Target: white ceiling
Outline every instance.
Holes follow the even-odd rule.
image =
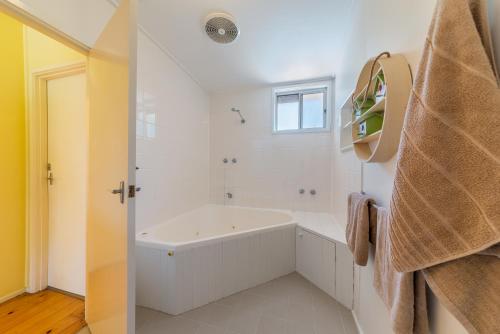
[[[141,0],[139,4],[139,22],[153,38],[171,53],[176,59],[208,92],[217,93],[239,90],[259,85],[329,76],[333,75],[340,56],[344,34],[344,28],[347,24],[352,0]],[[241,32],[236,42],[229,45],[216,44],[205,35],[203,25],[205,16],[214,11],[224,11],[234,16]]]

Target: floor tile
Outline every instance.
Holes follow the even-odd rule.
[[[316,333],[314,323],[305,323],[297,321],[287,321],[287,334],[314,334]]]
[[[149,323],[153,322],[162,318],[172,317],[170,316],[165,314],[158,311],[157,311],[150,309],[144,307],[136,306],[136,330],[139,329],[146,324]]]
[[[224,328],[212,326],[211,325],[201,324],[198,328],[196,334],[228,334],[226,330]]]
[[[288,299],[271,299],[267,304],[263,306],[263,310],[262,315],[265,316],[272,316],[286,319],[288,315],[288,307],[289,303]]]
[[[136,328],[138,334],[266,334],[357,334],[356,327],[351,312],[297,273],[293,273],[250,289],[235,294],[215,302],[187,312],[178,316],[172,316],[137,306]]]
[[[259,324],[257,330],[257,334],[286,334],[288,329],[287,322],[284,320],[276,317],[262,316],[260,319]]]
[[[228,322],[227,327],[228,330],[241,334],[255,334],[259,321],[262,313],[244,309],[234,310],[231,318]]]
[[[182,317],[222,328],[226,327],[228,321],[231,317],[232,313],[232,309],[229,307],[215,303],[212,303],[207,305],[187,312],[180,316]]]
[[[197,334],[197,331],[200,326],[200,324],[191,320],[179,317],[168,317],[166,318],[162,318],[153,322],[149,322],[137,330],[136,329],[136,334]]]

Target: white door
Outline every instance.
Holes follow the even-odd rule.
[[[135,204],[132,190],[135,180],[135,129],[137,33],[135,0],[121,0],[116,12],[101,34],[90,53],[88,65],[89,101],[89,183],[87,239],[87,274],[86,319],[93,334],[135,334],[135,259],[134,255],[135,243]]]
[[[49,222],[48,227],[48,286],[83,296],[85,295],[85,272],[87,201],[87,171],[88,133],[86,105],[86,77],[85,73],[73,75],[47,81],[48,165],[50,179],[48,189]]]

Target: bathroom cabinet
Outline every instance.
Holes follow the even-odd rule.
[[[353,271],[354,269],[352,256],[346,246],[341,242],[337,242],[319,234],[297,227],[296,230],[296,270],[307,279],[346,307],[352,310],[353,302]]]

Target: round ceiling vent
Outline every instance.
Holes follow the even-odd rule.
[[[223,13],[214,13],[207,16],[205,24],[205,30],[208,36],[214,41],[218,43],[224,44],[228,44],[232,42],[237,38],[239,34],[239,30],[234,21],[233,17],[227,14]]]

